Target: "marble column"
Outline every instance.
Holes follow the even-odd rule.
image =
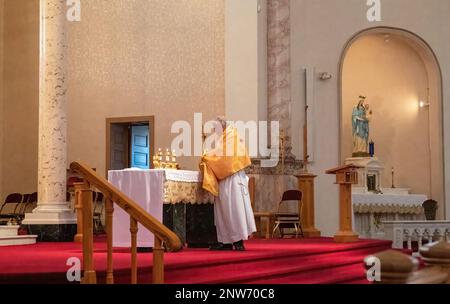
[[[66,199],[67,146],[66,139],[67,127],[66,98],[67,86],[66,76],[67,58],[67,23],[66,14],[67,8],[65,0],[40,0],[41,19],[40,42],[40,74],[39,97],[39,142],[38,173],[38,207],[30,214],[26,214],[23,224],[28,226],[31,233],[39,235],[40,240],[51,241],[61,241],[72,240],[76,230],[76,221],[74,213],[68,206]]]
[[[268,111],[269,121],[280,121],[280,130],[284,130],[285,140],[284,148],[286,157],[293,157],[291,152],[292,148],[291,139],[291,111],[292,107],[291,88],[291,54],[290,9],[290,0],[268,0],[268,90]]]

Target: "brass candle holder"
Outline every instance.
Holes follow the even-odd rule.
[[[169,149],[168,149],[163,153],[161,147],[160,149],[159,147],[157,155],[153,156],[153,168],[156,169],[171,169],[178,170],[179,166],[177,162],[177,157],[174,149],[171,153]]]

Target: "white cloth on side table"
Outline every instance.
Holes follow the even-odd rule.
[[[113,170],[108,172],[108,180],[122,192],[137,203],[158,220],[162,222],[163,215],[164,193],[164,185],[166,181],[184,182],[195,183],[201,182],[201,174],[197,171],[175,170],[168,170],[162,169],[150,170],[135,168],[120,170]],[[113,247],[131,247],[131,235],[129,231],[130,225],[130,216],[120,208],[116,207],[114,211],[113,226]],[[138,247],[154,247],[154,235],[139,223],[137,237]]]
[[[137,203],[158,220],[162,222],[163,206],[163,193],[165,177],[165,171],[161,170],[121,170],[119,171],[109,171],[108,176],[108,180],[122,192]],[[131,247],[130,216],[120,208],[116,206],[114,209],[113,220],[113,247]],[[138,247],[154,247],[154,235],[139,223],[137,237]]]
[[[214,210],[215,212],[215,225],[216,225],[218,241],[222,243],[233,243],[242,240],[247,240],[250,235],[256,231],[256,226],[251,204],[248,186],[248,178],[243,170],[219,182],[219,195],[216,199]]]

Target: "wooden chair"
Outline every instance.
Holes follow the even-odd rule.
[[[37,192],[33,192],[35,193],[28,194],[28,199],[23,205],[22,203],[23,207],[21,213],[22,214],[31,213],[37,206],[38,197],[38,193]]]
[[[103,193],[99,192],[93,192],[93,197],[94,207],[93,214],[94,230],[97,234],[98,233],[104,232],[104,228],[102,222],[102,217],[104,209],[104,197]]]
[[[20,204],[18,205],[17,210],[18,217],[20,221],[20,223],[23,219],[25,215],[24,211],[28,202],[29,198],[31,194],[23,194],[22,196],[22,200]]]
[[[302,193],[297,190],[289,190],[284,192],[281,200],[278,206],[278,211],[274,214],[275,218],[275,228],[273,229],[272,236],[276,234],[274,233],[278,230],[282,239],[286,234],[284,233],[284,229],[291,228],[295,229],[295,235],[297,239],[300,230],[301,237],[305,237],[304,236],[301,224],[301,218],[300,214],[302,201]],[[297,212],[282,212],[282,208],[286,205],[292,201],[297,201]]]
[[[15,218],[18,216],[17,209],[20,205],[22,201],[22,194],[17,193],[13,193],[9,195],[8,195],[5,200],[3,204],[0,208],[0,218],[5,219]],[[15,204],[14,208],[11,213],[10,211],[6,210],[5,211],[5,207],[13,205],[14,204]]]

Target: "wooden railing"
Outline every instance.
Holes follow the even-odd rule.
[[[78,162],[74,162],[70,166],[71,169],[79,174],[83,177],[84,182],[75,185],[75,207],[77,208],[79,224],[76,239],[80,240],[83,244],[83,259],[84,275],[82,279],[82,284],[97,284],[97,279],[96,272],[94,268],[93,257],[93,216],[92,187],[103,193],[105,197],[105,229],[107,236],[107,259],[106,284],[114,284],[113,265],[113,244],[112,239],[113,231],[112,227],[113,221],[114,203],[130,215],[131,251],[131,284],[137,284],[137,241],[138,223],[154,234],[155,238],[153,250],[153,283],[158,284],[164,283],[164,254],[165,248],[170,251],[179,251],[182,246],[180,239],[177,235],[152,216],[136,203],[112,185],[104,178],[100,176],[88,166]]]

